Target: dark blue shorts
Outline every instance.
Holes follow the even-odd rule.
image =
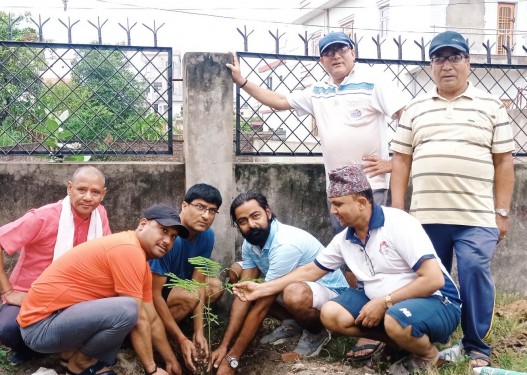
[[[460,307],[457,303],[449,301],[448,298],[434,295],[426,298],[418,298],[410,299],[395,303],[386,313],[393,317],[402,327],[412,326],[412,336],[419,338],[426,334],[432,342],[446,343],[453,332],[459,324],[461,311]],[[346,291],[332,300],[343,306],[354,318],[358,316],[362,307],[370,301],[363,291],[351,288]],[[384,330],[383,323],[378,327],[373,328]]]

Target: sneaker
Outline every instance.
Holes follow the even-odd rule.
[[[30,351],[13,352],[11,356],[10,361],[11,365],[16,366],[28,361],[32,360],[35,356],[35,352],[28,350]]]
[[[271,344],[276,345],[284,343],[286,339],[289,339],[299,335],[302,333],[302,329],[295,320],[291,319],[287,319],[282,322],[282,324],[269,334],[261,338],[260,343],[263,344]]]
[[[312,357],[318,355],[325,344],[326,344],[330,341],[331,337],[330,333],[324,328],[319,334],[312,334],[305,329],[294,351],[304,357]]]

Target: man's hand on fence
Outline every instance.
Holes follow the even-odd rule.
[[[367,157],[363,157],[363,161],[365,162],[363,166],[364,171],[369,177],[373,177],[379,175],[389,173],[392,171],[392,167],[391,160],[380,159],[377,155]]]
[[[231,64],[227,63],[226,66],[231,70],[233,81],[237,86],[239,86],[243,85],[246,80],[245,79],[241,74],[240,67],[240,65],[237,57],[236,54],[231,52],[231,54],[233,58],[233,63]]]

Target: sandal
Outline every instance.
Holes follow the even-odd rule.
[[[78,373],[74,373],[74,372],[67,368],[66,369],[66,374],[69,375],[118,375],[113,370],[109,370],[99,373],[96,372],[107,366],[104,362],[98,360],[95,364],[89,367]]]
[[[491,363],[490,357],[487,355],[483,353],[476,351],[470,351],[468,354],[470,360],[470,364],[473,368],[478,367],[490,367]],[[481,363],[484,362],[483,364]]]
[[[352,360],[366,360],[371,358],[378,353],[380,353],[385,347],[385,343],[380,341],[375,344],[366,344],[358,346],[354,345],[351,349],[346,355],[346,357]],[[372,350],[368,353],[363,355],[354,355],[355,352],[363,351],[364,350]]]

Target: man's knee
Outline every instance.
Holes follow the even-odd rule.
[[[180,287],[176,287],[171,290],[167,300],[167,304],[172,315],[175,320],[178,321],[182,319],[195,309],[199,302],[199,294],[187,291]]]
[[[320,313],[320,317],[321,321],[325,328],[333,332],[337,332],[341,329],[354,324],[354,320],[350,313],[341,305],[337,302],[329,301],[324,304],[321,309]]]
[[[235,262],[230,266],[228,275],[229,281],[232,285],[236,283],[240,280],[242,270],[242,266],[239,262]]]
[[[208,277],[206,283],[207,281],[207,295],[209,299],[209,303],[213,303],[217,301],[223,294],[224,289],[222,281],[220,279],[216,278]]]
[[[304,282],[296,282],[288,285],[283,291],[283,300],[286,307],[291,310],[296,310],[301,309],[312,308],[313,304],[313,293],[309,285]]]
[[[384,318],[384,325],[386,333],[389,337],[397,343],[406,338],[411,334],[411,327],[407,327],[408,329],[403,328],[399,322],[394,318],[390,315],[386,314]]]
[[[120,314],[115,314],[113,315],[119,318],[119,326],[125,329],[128,328],[132,328],[136,325],[138,318],[138,307],[136,301],[132,298],[127,297],[119,298],[118,305],[120,309]]]

